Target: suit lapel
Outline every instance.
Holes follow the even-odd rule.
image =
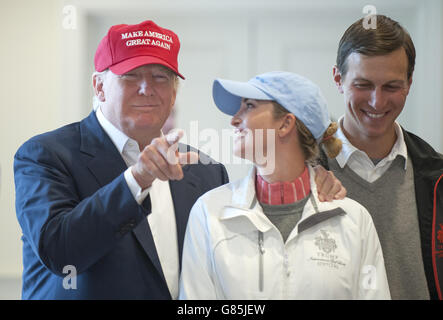
[[[143,219],[133,230],[134,235],[150,259],[159,274],[163,280],[166,285],[166,280],[164,276],[159,258],[156,249],[154,240],[150,229],[149,224],[147,219]],[[150,200],[149,195],[145,201],[145,202],[149,201],[149,207],[150,205]]]
[[[80,150],[85,153],[91,156],[91,159],[87,165],[92,174],[95,176],[101,186],[103,186],[109,183],[127,169],[127,167],[122,157],[110,138],[99,124],[94,111],[87,118],[82,121],[80,125],[81,135],[81,145]]]

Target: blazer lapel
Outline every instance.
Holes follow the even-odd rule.
[[[87,165],[92,174],[95,176],[101,186],[108,184],[127,169],[127,167],[121,155],[109,137],[100,125],[96,117],[95,112],[91,112],[89,116],[81,122],[80,126],[81,134],[81,145],[80,150],[85,153],[91,156],[91,159]]]
[[[143,248],[145,252],[149,257],[154,266],[166,285],[166,280],[164,276],[159,258],[156,249],[154,240],[150,229],[149,224],[147,219],[144,219],[132,230],[136,238],[139,242]],[[147,198],[144,202],[145,204],[148,200],[150,205],[150,199],[149,194]]]

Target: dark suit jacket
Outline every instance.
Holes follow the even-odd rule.
[[[123,174],[127,167],[117,149],[99,124],[94,111],[84,120],[32,138],[21,146],[15,155],[14,166],[16,193],[16,212],[23,234],[23,299],[171,299],[147,221],[147,215],[151,212],[149,196],[141,206],[137,204],[128,187]],[[228,182],[226,170],[222,164],[200,164],[184,166],[184,177],[181,181],[169,181],[176,215],[180,261],[186,225],[190,209],[198,197],[207,191]]]

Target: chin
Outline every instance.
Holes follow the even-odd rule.
[[[387,134],[393,130],[394,128],[394,123],[390,123],[389,125],[386,124],[382,126],[366,126],[364,130],[365,130],[367,135],[370,136],[379,136]]]
[[[133,122],[133,126],[139,128],[154,127],[152,128],[157,127],[161,128],[163,125],[163,123],[161,123],[160,119],[157,118],[152,116],[153,115],[144,115],[136,117]]]
[[[243,149],[239,149],[234,147],[233,154],[236,157],[243,159],[245,158],[245,153]]]

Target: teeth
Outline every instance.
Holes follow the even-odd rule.
[[[385,114],[385,113],[380,114],[376,114],[367,112],[366,113],[369,117],[374,118],[374,119],[383,117]]]

